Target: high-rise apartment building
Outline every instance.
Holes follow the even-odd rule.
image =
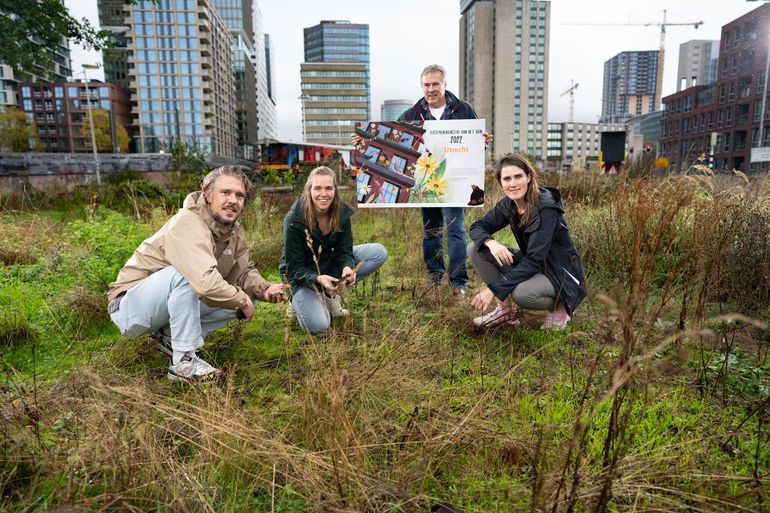
[[[304,133],[308,141],[332,143],[341,143],[342,139],[333,134],[338,133],[351,134],[354,130],[356,122],[371,119],[370,100],[369,32],[368,25],[351,23],[347,21],[325,21],[304,30],[304,46],[305,62],[301,64],[301,83],[304,116]]]
[[[207,151],[217,155],[232,157],[236,155],[237,142],[235,77],[231,47],[232,34],[210,0],[141,0],[132,5],[121,5],[119,16],[114,10],[115,0],[100,0],[100,25],[125,35],[126,49],[122,52],[127,63],[105,61],[107,80],[111,80],[112,73],[126,72],[133,105],[132,112],[137,129],[135,139],[137,152],[157,152],[170,140],[198,143]]]
[[[368,120],[368,96],[366,92],[366,83],[368,72],[364,64],[348,63],[301,63],[301,84],[305,141],[332,144],[348,144],[349,135],[355,131],[355,122]]]
[[[275,99],[271,95],[271,87],[269,73],[269,68],[271,64],[268,60],[268,45],[269,35],[264,34],[261,11],[255,2],[254,32],[255,44],[252,58],[257,74],[257,87],[256,92],[258,116],[258,139],[277,138],[277,116]]]
[[[254,30],[257,20],[252,18],[261,17],[255,0],[211,0],[214,6],[230,32],[231,38],[231,46],[236,92],[237,147],[236,152],[236,157],[254,160],[258,134],[257,83],[257,72],[251,58],[255,50],[255,34]]]
[[[130,74],[129,62],[127,50],[128,43],[126,35],[129,29],[126,19],[126,13],[124,9],[124,0],[98,0],[97,4],[100,24],[101,28],[110,32],[110,39],[111,47],[109,52],[103,52],[103,65],[105,81],[129,90]]]
[[[621,52],[605,62],[604,67],[603,93],[602,100],[602,116],[599,122],[606,123],[623,123],[629,118],[654,111],[660,99],[656,97],[656,89],[659,51],[631,51]]]
[[[16,106],[20,105],[20,100],[18,96],[19,89],[19,85],[22,81],[42,79],[58,82],[63,82],[71,79],[72,71],[70,56],[69,41],[65,38],[54,48],[48,48],[46,52],[53,65],[52,71],[45,76],[38,77],[36,76],[25,75],[14,70],[11,66],[0,61],[0,110],[10,106]]]
[[[690,87],[712,83],[717,79],[716,74],[719,55],[719,40],[691,40],[680,45],[679,52],[677,92]]]
[[[270,34],[264,34],[264,48],[265,76],[266,94],[260,106],[262,114],[260,117],[259,134],[260,139],[270,138],[271,139],[277,139],[278,135],[277,106],[277,97],[275,64],[274,45]]]
[[[473,105],[479,117],[486,119],[486,130],[496,136],[491,149],[495,156],[512,151],[526,152],[544,161],[547,155],[546,144],[548,106],[547,101],[550,24],[550,2],[535,0],[460,0],[461,15],[460,24],[460,79],[459,96]]]

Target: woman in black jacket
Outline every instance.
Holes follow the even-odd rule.
[[[471,225],[470,235],[473,242],[468,246],[468,254],[476,270],[486,284],[486,288],[473,297],[471,304],[483,312],[496,300],[496,309],[473,320],[476,325],[487,326],[505,323],[518,325],[518,308],[548,310],[542,329],[560,329],[565,328],[573,312],[585,296],[587,290],[583,267],[563,216],[564,209],[558,189],[539,186],[535,170],[527,159],[517,154],[507,154],[497,164],[496,177],[506,195],[486,215]],[[506,226],[510,226],[518,245],[518,250],[504,246],[491,237]]]

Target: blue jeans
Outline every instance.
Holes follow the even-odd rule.
[[[324,331],[330,326],[330,319],[328,310],[321,300],[321,292],[305,287],[298,287],[292,296],[292,306],[300,326],[305,332],[316,333]],[[363,262],[356,275],[356,282],[360,282],[383,265],[388,256],[387,249],[380,243],[370,243],[353,246],[353,254],[356,264]]]
[[[236,317],[235,310],[208,306],[198,298],[186,279],[172,265],[152,274],[127,291],[121,299],[119,308],[109,315],[122,334],[128,337],[137,337],[145,333],[156,331],[170,325],[172,350],[184,352],[193,351],[201,347],[206,336]]]
[[[466,236],[464,222],[464,211],[462,207],[430,207],[432,208],[421,208],[424,228],[423,239],[423,250],[424,260],[431,280],[435,282],[441,281],[445,273],[445,268],[443,252],[443,225],[446,224],[447,228],[449,263],[449,279],[451,287],[458,287],[465,286],[468,280],[466,264]]]

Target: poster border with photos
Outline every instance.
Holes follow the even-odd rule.
[[[428,120],[413,122],[368,121],[356,122],[358,141],[353,152],[352,163],[356,177],[356,195],[359,208],[468,207],[482,207],[484,202],[485,143],[484,135],[485,121],[481,119],[463,120]]]

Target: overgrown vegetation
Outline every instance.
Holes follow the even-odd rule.
[[[472,327],[470,305],[441,287],[427,287],[423,271],[419,211],[359,209],[354,218],[355,242],[378,241],[388,246],[390,257],[380,274],[355,287],[349,301],[353,314],[322,336],[307,336],[286,318],[283,305],[261,304],[252,323],[232,325],[210,336],[203,356],[228,370],[226,379],[216,385],[179,387],[165,381],[164,360],[142,341],[121,338],[105,315],[105,287],[138,243],[160,225],[179,204],[168,192],[136,180],[109,185],[80,204],[34,203],[35,208],[0,212],[0,363],[4,371],[0,421],[0,510],[212,511],[426,511],[444,501],[463,511],[767,511],[770,485],[770,333],[767,326],[770,279],[770,193],[767,180],[732,177],[607,178],[583,173],[545,176],[569,201],[567,218],[586,267],[591,293],[566,332],[539,332],[543,312],[525,312],[523,329]],[[288,206],[265,195],[242,218],[255,262],[266,277],[277,280],[281,220]],[[491,206],[500,192],[489,186],[487,201]],[[469,224],[483,211],[467,210]]]

